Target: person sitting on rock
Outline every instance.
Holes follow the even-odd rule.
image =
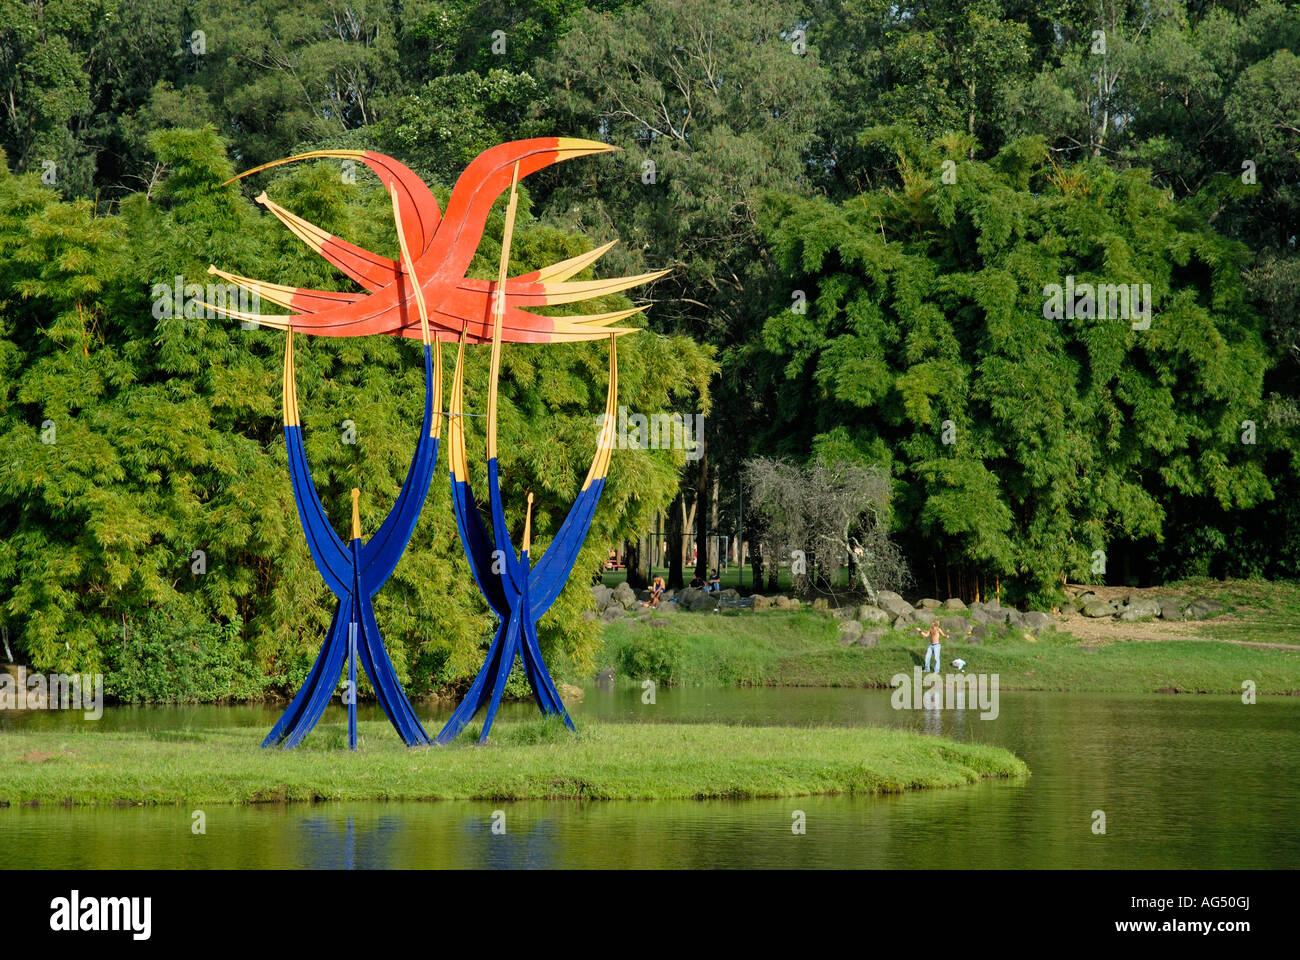
[[[941,665],[941,648],[940,639],[950,636],[942,630],[937,619],[932,619],[928,628],[917,627],[917,632],[929,638],[929,646],[926,653],[922,670],[930,670],[931,657],[935,658],[932,673],[939,674]]]
[[[716,567],[710,572],[708,580],[704,587],[705,592],[720,592],[721,589],[719,571]]]
[[[662,576],[655,576],[650,587],[648,600],[642,602],[643,606],[657,607],[667,586]]]
[[[705,585],[704,581],[697,573],[692,579],[689,585],[691,589],[704,589]]]

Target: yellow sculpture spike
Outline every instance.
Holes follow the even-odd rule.
[[[527,495],[527,504],[525,525],[522,542],[522,553],[526,554],[530,551],[531,537],[531,514],[533,502],[533,495],[530,491]]]
[[[364,151],[348,150],[321,150],[276,160],[250,169],[229,179],[220,185],[224,186],[243,178],[274,167],[305,159],[324,158],[341,158],[360,159],[364,157]]]
[[[540,283],[546,305],[555,305],[582,301],[618,292],[653,281],[667,274],[669,270],[662,270],[629,277],[609,278],[589,281]]]
[[[293,330],[289,328],[286,340],[282,379],[282,401],[284,425],[289,426],[300,424],[297,403],[294,358]]]
[[[464,434],[463,401],[465,334],[463,329],[459,343],[453,379],[453,386],[449,414],[449,462],[452,475],[458,482],[468,480]]]
[[[541,282],[557,282],[567,280],[589,266],[615,245],[619,241],[613,240],[591,251],[538,270],[536,279]]]
[[[393,215],[398,237],[402,261],[412,284],[420,318],[422,338],[425,345],[430,345],[430,336],[428,320],[428,314],[421,286],[415,273],[414,267],[403,231],[395,186],[390,182],[389,190],[392,203]]]
[[[582,487],[584,491],[596,480],[606,476],[613,449],[612,432],[616,414],[617,394],[617,373],[616,336],[610,336],[610,364],[605,417],[605,427],[596,453]]]
[[[351,539],[356,540],[361,538],[361,531],[359,515],[359,500],[360,492],[358,488],[352,488],[351,492],[352,504]]]
[[[515,218],[517,209],[519,165],[516,161],[513,171],[510,196],[506,212],[497,284],[494,293],[496,298],[493,304],[494,314],[494,327],[489,378],[489,388],[486,421],[487,435],[487,456],[490,461],[497,457],[496,430],[497,401],[501,351],[501,332],[505,309],[507,271]]]

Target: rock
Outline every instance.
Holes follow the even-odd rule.
[[[851,607],[831,607],[829,612],[832,617],[839,620],[849,620],[854,619],[855,612],[855,608]]]
[[[620,604],[626,609],[631,607],[637,602],[636,595],[630,586],[624,581],[616,586],[612,595],[612,599],[616,602]]]
[[[899,616],[892,622],[892,629],[904,631],[910,630],[914,625],[910,616]]]
[[[615,677],[615,671],[611,668],[607,668],[600,671],[596,676],[595,681],[598,686],[604,687],[608,687],[613,685]]]
[[[712,595],[701,592],[688,601],[682,601],[690,612],[710,612],[717,609],[718,603]]]
[[[769,609],[771,606],[771,600],[764,596],[755,594],[752,598],[753,604],[753,609],[756,611],[761,611]]]
[[[604,585],[593,585],[591,591],[596,603],[597,608],[602,609],[611,603],[612,590]]]
[[[625,611],[621,604],[616,603],[612,603],[604,609],[601,614],[601,620],[607,623],[621,619],[624,615]]]
[[[640,602],[644,602],[650,599],[650,590],[637,590],[635,593],[636,599]]]
[[[816,612],[825,614],[829,614],[829,601],[825,598],[818,597],[812,601],[812,609]]]
[[[987,625],[992,624],[1000,624],[1005,622],[1005,612],[1001,611],[994,612],[989,610],[981,604],[972,604],[970,608],[970,618],[974,623]]]
[[[667,626],[670,622],[667,618],[661,617],[655,617],[649,620],[650,627],[655,628],[661,628]]]
[[[636,619],[641,622],[646,622],[653,616],[653,609],[647,606],[645,607],[640,607],[636,612]]]
[[[1024,629],[1025,623],[1022,612],[1014,608],[1006,608],[1003,612],[1007,624],[1016,629]]]
[[[960,598],[948,598],[942,603],[945,610],[966,610],[967,606]]]
[[[839,639],[842,644],[847,646],[855,642],[857,638],[861,635],[863,629],[862,624],[854,620],[848,620],[840,623],[839,628]]]
[[[589,610],[584,610],[581,615],[581,620],[585,622],[595,621],[597,615],[596,615],[595,611]]]
[[[985,609],[994,611],[1002,609],[999,599],[995,599],[991,600],[986,600],[983,604]]]
[[[1120,612],[1119,619],[1127,621],[1142,620],[1148,620],[1160,616],[1162,609],[1160,602],[1149,598],[1134,597],[1129,602],[1126,609]]]
[[[741,595],[737,590],[730,588],[720,590],[718,596],[724,599],[739,599]]]
[[[871,605],[862,605],[858,611],[858,619],[867,624],[886,624],[890,622],[890,615],[878,607]]]
[[[1114,616],[1116,610],[1108,603],[1094,599],[1087,602],[1083,607],[1081,612],[1084,616],[1092,618],[1102,618]]]
[[[780,595],[772,599],[772,603],[775,608],[779,610],[788,610],[792,609],[790,598],[783,595]]]
[[[1164,599],[1160,601],[1160,616],[1163,620],[1170,621],[1181,621],[1185,619],[1183,608],[1180,601],[1173,599]]]
[[[650,608],[654,613],[661,617],[671,616],[679,611],[680,607],[679,603],[664,599],[663,598],[657,606]]]
[[[885,628],[873,628],[875,629],[865,630],[858,637],[856,641],[856,645],[868,648],[873,648],[878,646],[879,641],[885,632]]]
[[[955,640],[964,637],[971,627],[971,622],[966,618],[955,616],[943,618],[940,622],[940,627]]]
[[[581,688],[561,681],[556,681],[556,687],[563,700],[567,703],[579,702],[583,700],[585,691]]]
[[[675,591],[671,589],[665,589],[661,597],[662,600],[668,600],[673,599],[675,595]]]
[[[877,605],[882,607],[882,609],[889,609],[884,606],[882,601],[891,600],[902,602],[906,602],[902,596],[896,592],[885,590],[881,590],[876,593],[877,599]]]
[[[967,645],[982,645],[985,640],[989,637],[991,632],[988,626],[982,623],[977,623],[971,629],[971,631],[966,640]]]
[[[878,606],[892,617],[910,616],[915,608],[910,604],[900,598],[886,597],[878,594]]]
[[[694,598],[704,595],[702,590],[698,588],[686,587],[678,594],[676,599],[684,608],[688,608],[689,604]]]
[[[1023,624],[1024,628],[1032,631],[1037,634],[1042,632],[1054,626],[1054,620],[1049,614],[1039,611],[1029,611],[1022,615]]]
[[[1196,619],[1201,619],[1213,617],[1223,610],[1222,605],[1216,601],[1209,599],[1202,598],[1194,601],[1187,607],[1186,613],[1189,618]]]
[[[939,600],[932,598],[923,598],[916,603],[916,608],[928,611],[938,610],[942,605]]]

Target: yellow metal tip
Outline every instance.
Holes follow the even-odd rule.
[[[567,137],[558,137],[556,151],[560,161],[593,154],[620,151],[619,147],[590,140]]]
[[[271,168],[305,159],[330,158],[338,158],[359,159],[364,157],[364,151],[346,150],[322,150],[289,157],[263,164],[248,170],[229,179],[220,185],[224,186],[246,177]]]
[[[351,492],[352,504],[352,516],[351,539],[360,539],[359,500],[360,492],[358,488],[352,488]]]

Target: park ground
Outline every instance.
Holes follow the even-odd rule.
[[[1286,582],[1191,580],[1155,588],[1092,587],[1104,599],[1135,595],[1215,599],[1225,606],[1224,612],[1206,620],[1122,622],[1110,618],[1092,619],[1070,611],[1055,614],[1054,627],[1036,635],[1007,627],[975,647],[956,637],[944,644],[945,671],[956,657],[964,659],[966,672],[997,673],[1001,689],[1108,692],[1241,693],[1248,681],[1259,694],[1300,694],[1300,583]],[[662,682],[692,685],[767,685],[850,687],[889,687],[893,676],[921,665],[926,644],[913,630],[888,630],[873,648],[845,643],[838,619],[806,608],[798,611],[727,609],[714,613],[678,613],[660,620],[658,627],[632,617],[606,624],[598,666],[623,682],[636,682],[640,673]]]

